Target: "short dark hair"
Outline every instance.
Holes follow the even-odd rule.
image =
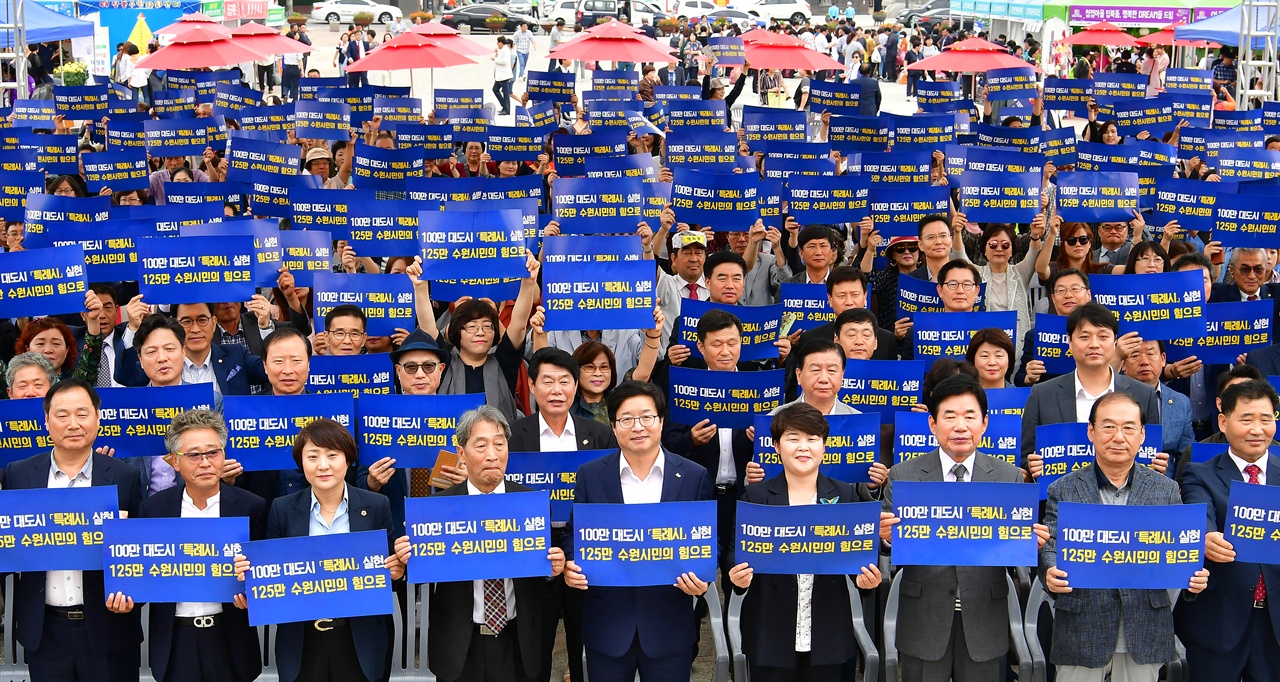
[[[926,372],[922,384],[922,395],[924,402],[928,403],[931,395],[936,386],[946,379],[960,374],[968,376],[976,381],[979,377],[977,370],[973,365],[953,358],[946,357],[935,360]]]
[[[324,318],[325,329],[327,330],[331,328],[333,320],[342,317],[352,317],[359,320],[363,329],[367,329],[367,320],[365,312],[358,306],[351,304],[343,304],[336,306],[327,313]]]
[[[338,422],[331,419],[321,418],[307,424],[300,430],[295,439],[292,451],[293,458],[300,471],[302,467],[302,451],[309,444],[342,452],[345,456],[348,467],[355,466],[358,461],[358,448],[354,438],[348,429]]]
[[[1166,250],[1159,243],[1151,241],[1139,241],[1132,245],[1131,249],[1126,261],[1125,273],[1131,273],[1135,272],[1136,264],[1138,258],[1149,254],[1153,254],[1162,259],[1164,264],[1160,272],[1169,272],[1171,264],[1169,256]]]
[[[488,302],[473,298],[455,306],[450,324],[446,332],[448,344],[459,348],[461,344],[460,336],[462,328],[472,321],[479,320],[487,320],[493,325],[495,332],[495,345],[498,341],[496,334],[500,324],[497,311]]]
[[[845,325],[856,323],[868,323],[872,325],[873,330],[877,328],[877,316],[868,309],[855,307],[842,312],[836,319],[834,323],[835,331],[837,337]]]
[[[1110,310],[1098,303],[1089,302],[1074,309],[1067,317],[1067,332],[1069,337],[1073,335],[1076,329],[1086,322],[1094,326],[1109,329],[1115,334],[1119,335],[1119,323],[1115,316]]]
[[[52,400],[58,393],[76,389],[78,388],[86,391],[95,410],[101,409],[101,400],[99,395],[93,386],[87,382],[81,379],[73,377],[61,380],[54,384],[48,391],[43,400],[43,408],[46,418],[49,413]]]
[[[744,258],[740,256],[732,251],[727,250],[713,253],[706,257],[703,266],[704,277],[708,278],[713,274],[716,268],[726,264],[734,264],[740,267],[745,278],[747,267]]]
[[[134,335],[132,343],[132,348],[140,350],[149,336],[156,332],[167,329],[175,335],[180,345],[185,343],[185,331],[181,325],[176,319],[160,314],[151,314],[143,319]]]
[[[1060,279],[1071,276],[1079,277],[1086,288],[1090,287],[1088,274],[1081,270],[1074,268],[1064,268],[1052,274],[1047,283],[1050,295]]]
[[[1235,384],[1228,388],[1220,394],[1222,414],[1229,416],[1233,413],[1240,401],[1252,401],[1265,398],[1270,401],[1273,412],[1280,408],[1280,397],[1274,387],[1265,381],[1250,380],[1245,382]]]
[[[937,274],[937,282],[940,287],[945,282],[948,274],[955,270],[964,269],[973,274],[975,284],[982,284],[982,280],[981,273],[976,266],[967,260],[957,258],[949,261],[940,268]]]
[[[312,347],[309,338],[296,328],[287,326],[277,328],[269,334],[262,342],[262,359],[265,360],[268,356],[273,345],[291,338],[296,338],[302,340],[306,349],[306,353],[309,359],[313,354]]]
[[[942,222],[950,228],[950,221],[945,214],[937,213],[933,213],[920,218],[917,224],[917,238],[921,237],[926,226],[935,222]]]
[[[88,289],[100,297],[104,295],[110,296],[113,303],[120,305],[119,297],[116,289],[111,284],[99,282],[101,283],[94,283],[89,285]]]
[[[1216,392],[1220,397],[1225,390],[1227,383],[1235,379],[1244,379],[1252,381],[1266,381],[1266,378],[1259,369],[1251,365],[1245,364],[1236,364],[1218,374],[1216,382]]]
[[[634,397],[648,397],[654,401],[655,409],[660,419],[666,419],[666,403],[664,394],[657,386],[651,383],[632,380],[628,380],[621,383],[610,392],[606,400],[608,417],[611,424],[616,422],[618,410],[623,402]]]
[[[726,311],[718,309],[713,309],[704,314],[699,320],[696,330],[697,341],[703,342],[709,334],[732,327],[736,328],[740,336],[742,332],[742,324],[737,317]]]
[[[847,282],[856,281],[861,283],[865,293],[870,291],[868,275],[857,268],[852,266],[839,266],[831,270],[826,281],[826,288],[828,295],[832,294],[836,285]]]
[[[842,368],[846,365],[846,358],[843,349],[838,345],[832,341],[818,339],[802,344],[796,352],[796,371],[801,371],[807,358],[812,355],[827,352],[835,353],[840,359],[840,363]]]
[[[548,365],[560,368],[568,372],[571,376],[575,384],[578,382],[580,369],[579,363],[567,352],[559,348],[551,347],[546,347],[535,352],[529,361],[528,370],[528,375],[531,382],[536,381],[543,366]]]
[[[967,362],[976,366],[975,360],[978,349],[985,344],[989,344],[1006,351],[1009,362],[1005,377],[1007,381],[1014,368],[1015,348],[1013,342],[1004,330],[996,328],[985,328],[977,331],[973,336],[966,353]]]
[[[1104,395],[1096,400],[1091,408],[1088,419],[1089,425],[1096,425],[1097,412],[1103,407],[1113,402],[1125,402],[1138,408],[1140,425],[1145,426],[1147,422],[1145,414],[1140,403],[1134,398],[1126,393],[1116,391]]]
[[[818,436],[825,440],[829,434],[829,424],[826,418],[818,409],[807,403],[801,401],[783,406],[772,418],[770,424],[770,432],[776,449],[778,442],[786,431],[791,431]]]
[[[1192,251],[1177,257],[1172,264],[1171,270],[1176,272],[1187,266],[1195,266],[1212,273],[1213,269],[1213,265],[1211,260],[1201,252],[1197,251]]]
[[[797,238],[797,248],[802,249],[808,242],[816,240],[826,240],[832,248],[836,248],[839,240],[834,230],[825,225],[819,224],[813,224],[803,227],[799,232]]]
[[[988,410],[988,403],[986,393],[977,379],[966,374],[956,374],[939,382],[933,389],[929,396],[928,403],[929,414],[933,419],[937,419],[940,405],[943,401],[957,396],[972,395],[977,399],[981,412],[985,415]]]

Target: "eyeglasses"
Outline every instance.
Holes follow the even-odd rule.
[[[433,374],[441,363],[435,362],[425,362],[421,363],[407,362],[398,364],[409,376],[417,375],[420,370],[427,375]]]
[[[643,427],[647,428],[652,426],[658,421],[659,417],[653,414],[646,414],[636,417],[628,416],[619,418],[615,420],[615,424],[622,429],[630,429],[634,427],[637,422]]]
[[[1085,235],[1083,236],[1071,237],[1063,238],[1063,243],[1072,246],[1085,245],[1090,243],[1090,236]]]
[[[1108,423],[1093,427],[1105,436],[1113,436],[1118,432],[1122,433],[1126,438],[1135,437],[1142,429],[1141,427],[1133,424],[1119,425]]]
[[[462,327],[462,330],[470,334],[474,335],[482,333],[491,333],[495,330],[493,324],[489,323],[478,324],[476,323],[470,323]]]
[[[1164,258],[1154,255],[1143,255],[1135,259],[1135,263],[1157,265],[1161,265],[1165,262]]]
[[[994,250],[1001,251],[1007,250],[1011,249],[1012,245],[1010,242],[998,242],[992,241],[987,243],[987,248]]]
[[[926,242],[930,242],[941,241],[945,239],[949,236],[949,233],[939,233],[935,234],[925,235],[920,238],[921,241]]]
[[[202,315],[194,318],[186,317],[178,319],[180,325],[185,329],[189,329],[194,326],[198,326],[202,327],[208,324],[214,317],[207,315]]]
[[[955,280],[948,280],[941,285],[951,291],[961,290],[968,292],[972,291],[979,285],[972,281],[966,281],[962,282]]]
[[[918,246],[914,244],[909,244],[907,245],[897,245],[890,249],[891,254],[916,253],[918,250]]]
[[[1261,265],[1250,266],[1244,265],[1236,265],[1236,271],[1242,274],[1247,274],[1251,273],[1260,276],[1266,272],[1265,266]]]
[[[1078,284],[1076,285],[1056,287],[1053,291],[1053,295],[1063,295],[1069,293],[1075,295],[1079,294],[1088,290],[1086,286]]]
[[[339,330],[329,332],[328,335],[335,340],[339,341],[343,341],[349,338],[354,341],[358,341],[366,336],[365,332],[353,331]]]
[[[190,452],[184,453],[180,452],[174,453],[179,457],[192,464],[199,464],[202,459],[210,461],[220,457],[224,454],[224,450],[220,448],[214,450],[203,452]]]

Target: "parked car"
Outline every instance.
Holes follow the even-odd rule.
[[[948,6],[928,11],[915,19],[914,25],[926,28],[931,30],[934,26],[941,25],[947,25],[953,23],[953,17]],[[961,23],[962,30],[972,31],[974,24],[972,17],[965,17]]]
[[[576,21],[576,15],[578,0],[554,0],[554,4],[549,0],[546,4],[541,5],[543,16],[553,23],[558,19],[564,19],[567,27],[572,27]]]
[[[709,0],[681,0],[673,4],[668,4],[671,8],[668,14],[683,20],[688,19],[691,23],[695,23],[700,19],[707,14],[722,8]]]
[[[917,7],[908,7],[897,14],[896,21],[906,26],[910,26],[915,18],[919,17],[933,10],[949,8],[950,0],[928,0],[927,4]]]
[[[754,16],[766,19],[776,19],[798,25],[802,24],[812,16],[810,3],[806,0],[745,0],[735,3],[733,9],[742,10]]]
[[[766,23],[764,19],[741,10],[733,9],[718,9],[707,14],[700,20],[713,23],[722,20],[738,26],[740,30],[744,32],[759,27],[764,27]]]
[[[390,23],[402,17],[402,12],[400,8],[393,5],[379,3],[372,0],[330,0],[316,3],[313,7],[311,16],[327,22],[336,21],[340,23],[350,23],[356,13],[366,12],[372,15],[378,23]]]
[[[585,28],[590,28],[596,25],[601,18],[607,17],[618,18],[621,13],[621,3],[617,0],[577,0],[573,22]]]
[[[440,19],[443,24],[452,28],[458,28],[462,25],[469,25],[473,31],[488,30],[487,19],[494,14],[503,16],[506,20],[503,32],[515,32],[520,24],[525,24],[533,31],[538,30],[538,23],[531,18],[517,14],[504,5],[489,3],[483,3],[466,6],[455,10],[446,11]]]
[[[647,0],[629,0],[630,10],[629,23],[633,25],[639,26],[643,19],[648,19],[650,24],[656,26],[657,22],[669,16],[656,4]],[[624,15],[626,6],[629,3],[624,3]]]

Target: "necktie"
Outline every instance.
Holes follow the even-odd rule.
[[[484,612],[485,624],[496,634],[500,633],[505,627],[507,623],[507,614],[505,588],[503,579],[485,579],[483,584],[484,602]]]
[[[951,468],[950,472],[955,478],[957,482],[966,482],[965,476],[967,469],[964,464],[957,463]]]
[[[698,294],[698,287],[697,283],[688,283],[686,286],[689,292],[687,298],[691,300],[700,300]]]
[[[102,350],[95,387],[100,388],[110,387],[112,384],[112,374],[108,358],[110,351],[105,345]]]
[[[1254,592],[1254,597],[1255,605],[1265,602],[1267,596],[1265,583],[1263,575],[1260,573]],[[1261,484],[1260,478],[1261,468],[1254,464],[1248,464],[1243,471],[1248,477],[1248,484]]]
[[[1246,300],[1249,301],[1257,301],[1259,297],[1255,294],[1253,295],[1249,295]]]

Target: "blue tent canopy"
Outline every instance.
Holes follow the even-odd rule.
[[[1235,46],[1239,45],[1243,6],[1238,6],[1229,10],[1203,20],[1175,28],[1175,36],[1177,40],[1205,40],[1214,42],[1224,45]],[[1265,22],[1266,18],[1262,12],[1262,8],[1255,8],[1255,26]],[[1261,42],[1255,42],[1254,49],[1261,49]]]
[[[58,41],[80,37],[93,36],[95,26],[90,22],[64,15],[33,0],[24,0],[24,11],[26,30],[26,39],[29,44]],[[9,14],[12,4],[7,2],[0,2],[0,24],[11,23]],[[0,46],[9,47],[13,42],[12,32],[0,32]]]

